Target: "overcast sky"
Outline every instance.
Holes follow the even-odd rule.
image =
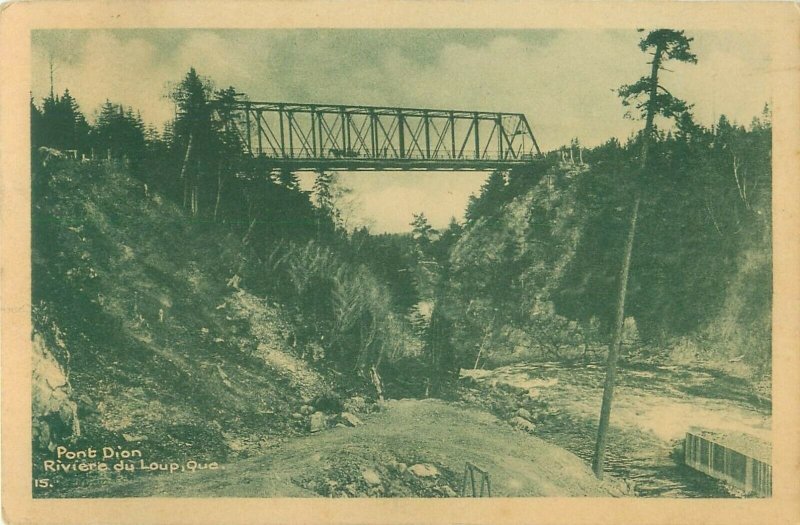
[[[58,93],[68,87],[90,120],[106,99],[140,110],[145,121],[160,127],[174,111],[166,97],[170,84],[179,81],[191,65],[221,88],[231,84],[254,100],[365,105],[394,105],[525,113],[543,150],[553,149],[575,137],[590,147],[613,137],[626,138],[642,124],[623,118],[624,110],[613,90],[648,73],[647,58],[636,46],[641,35],[633,30],[527,30],[523,31],[483,30],[61,30],[33,32],[32,94],[37,101],[49,93],[49,60],[55,64],[54,84]],[[768,83],[769,45],[764,33],[691,32],[698,65],[675,64],[663,80],[672,93],[695,104],[695,117],[709,126],[722,113],[741,123],[748,123],[771,97]],[[461,218],[468,196],[479,188],[487,174],[420,173],[366,174],[343,174],[342,181],[353,188],[356,220],[372,224],[374,231],[406,231],[413,212],[424,211],[436,226],[444,226],[452,215]]]

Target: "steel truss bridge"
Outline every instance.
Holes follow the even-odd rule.
[[[541,153],[526,116],[518,113],[508,113],[392,107],[307,104],[271,102],[236,101],[215,106],[215,111],[227,129],[237,134],[247,152],[254,157],[264,159],[274,169],[301,170],[484,170],[505,169],[530,163]]]

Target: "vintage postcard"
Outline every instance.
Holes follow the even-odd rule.
[[[2,93],[2,506],[7,523],[798,523],[798,143],[800,119],[798,13],[791,3],[235,2],[39,2],[5,4],[0,16],[3,60]]]

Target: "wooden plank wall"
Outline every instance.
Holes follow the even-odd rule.
[[[715,478],[723,480],[746,493],[767,497],[772,496],[772,469],[771,465],[746,455],[715,441],[706,435],[702,436],[687,431],[684,448],[686,465]]]

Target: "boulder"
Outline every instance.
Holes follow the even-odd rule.
[[[300,409],[300,413],[303,415],[309,415],[314,412],[314,410],[310,405],[304,404]]]
[[[435,477],[439,475],[439,471],[435,466],[428,464],[415,464],[408,468],[411,473],[418,477],[424,478],[431,477]]]
[[[527,409],[523,408],[519,408],[516,412],[515,415],[522,418],[527,420],[530,421],[532,420],[532,416],[531,414]]]
[[[535,425],[526,419],[518,416],[511,419],[510,422],[514,427],[520,430],[531,433],[535,432]]]
[[[345,412],[356,413],[363,413],[367,411],[367,403],[365,398],[361,396],[356,395],[344,401],[343,408]]]
[[[408,468],[406,464],[401,462],[397,462],[396,460],[393,460],[389,462],[388,467],[394,471],[400,473],[402,473],[409,469]]]
[[[373,468],[367,468],[362,471],[362,476],[368,485],[381,485],[381,480],[380,475]]]
[[[355,415],[348,412],[343,412],[340,416],[341,422],[349,426],[355,427],[363,424],[363,422]]]
[[[320,412],[316,412],[310,415],[309,422],[309,426],[312,433],[318,432],[325,429],[326,425],[326,421],[324,413]]]
[[[442,485],[444,486],[438,487],[440,493],[447,497],[458,497],[458,494],[451,487],[447,485]]]

